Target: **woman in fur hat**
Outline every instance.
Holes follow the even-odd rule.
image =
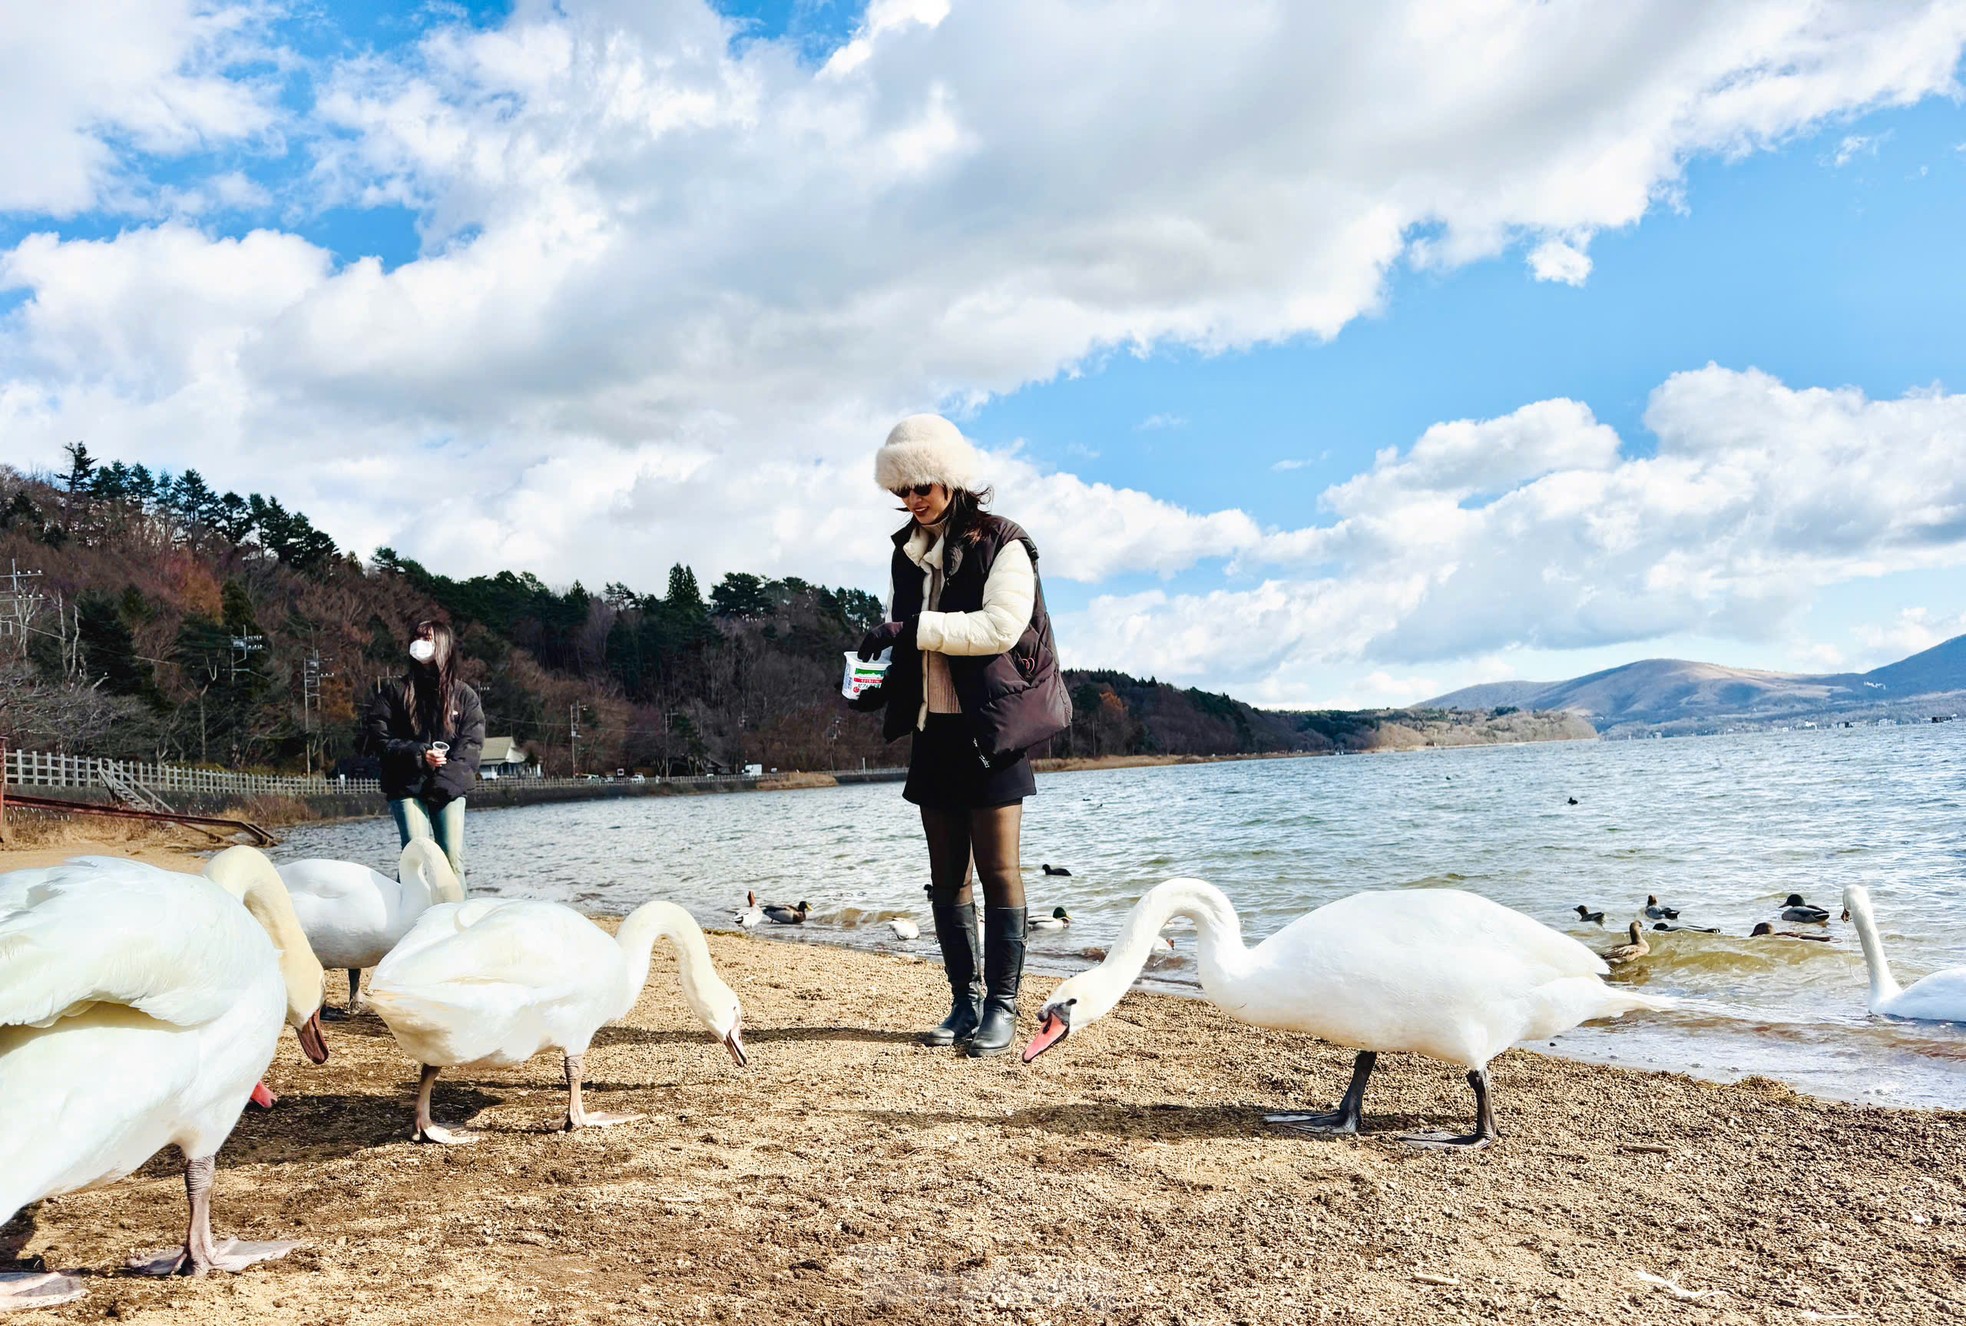
[[[937,415],[907,417],[892,430],[876,457],[875,480],[899,499],[912,519],[894,535],[889,621],[869,632],[858,651],[865,660],[892,648],[892,662],[881,689],[864,693],[860,708],[884,708],[887,739],[911,734],[912,750],[904,797],[919,806],[930,858],[932,912],[953,997],[950,1016],[923,1037],[928,1045],[962,1045],[973,1058],[998,1054],[1012,1045],[1025,948],[1026,916],[1020,857],[1022,802],[1036,790],[1026,750],[1066,729],[1072,716],[1037,572],[1037,549],[1024,529],[987,509],[991,490],[978,487],[976,452],[955,426]],[[983,886],[985,906],[980,936],[973,904],[972,861]]]

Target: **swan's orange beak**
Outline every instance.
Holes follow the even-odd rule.
[[[262,1109],[270,1110],[278,1099],[262,1080],[254,1085],[249,1098],[250,1103]]]
[[[307,1021],[296,1029],[297,1038],[303,1051],[309,1060],[317,1064],[325,1063],[330,1056],[325,1041],[318,1007]]]
[[[1023,1062],[1028,1064],[1065,1037],[1070,1031],[1070,1024],[1056,1012],[1047,1010],[1040,1028],[1027,1045],[1022,1055]]]

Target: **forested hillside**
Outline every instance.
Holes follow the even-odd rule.
[[[625,768],[677,772],[738,768],[749,761],[783,769],[839,769],[904,761],[906,746],[883,743],[874,718],[847,711],[836,692],[842,656],[882,614],[870,593],[732,572],[705,593],[689,566],[673,566],[662,585],[552,588],[522,571],[456,580],[383,548],[364,560],[274,497],[214,492],[194,470],[175,475],[95,459],[78,443],[59,475],[0,474],[0,738],[31,748],[254,769],[328,769],[356,754],[358,709],[379,680],[401,673],[410,622],[433,613],[453,622],[470,681],[482,691],[490,734],[515,736],[554,772]],[[1247,754],[1451,743],[1415,740],[1410,714],[1289,714],[1256,710],[1231,698],[1101,671],[1067,673],[1078,715],[1049,753],[1062,756]],[[1484,734],[1482,720],[1460,717],[1455,742],[1514,737]],[[40,575],[7,581],[10,567]]]

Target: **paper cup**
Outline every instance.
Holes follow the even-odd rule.
[[[841,689],[843,696],[849,699],[858,698],[864,691],[880,687],[883,683],[885,674],[890,665],[891,660],[886,654],[873,660],[861,660],[855,652],[846,652],[845,657],[845,670]]]

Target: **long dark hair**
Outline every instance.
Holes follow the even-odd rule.
[[[427,628],[436,652],[428,664],[419,663],[412,659],[403,679],[405,707],[410,716],[413,730],[419,737],[441,737],[447,732],[457,681],[457,667],[454,635],[447,623],[434,619],[417,621],[412,631],[412,639],[420,637]]]
[[[964,488],[952,488],[950,500],[944,515],[945,527],[945,543],[960,542],[965,545],[973,544],[980,535],[983,517],[989,514],[988,507],[994,496],[993,488],[972,491]]]

